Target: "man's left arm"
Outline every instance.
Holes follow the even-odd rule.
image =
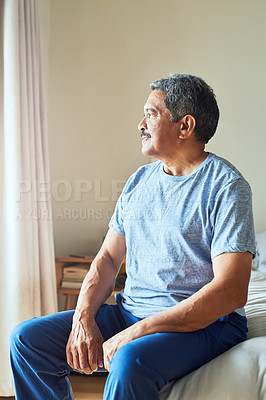
[[[213,280],[191,296],[176,305],[156,314],[146,318],[138,322],[114,336],[103,344],[104,358],[105,367],[109,370],[109,361],[120,347],[129,342],[140,337],[155,333],[164,332],[190,332],[204,328],[217,320],[223,316],[232,312],[236,309],[244,306],[247,300],[248,286],[251,270],[252,254],[249,252],[239,253],[236,252],[232,253],[224,253],[217,256],[213,259],[213,266],[214,276]]]

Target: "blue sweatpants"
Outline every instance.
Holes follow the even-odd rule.
[[[139,338],[121,347],[115,354],[110,363],[110,370],[105,387],[104,400],[159,400],[159,391],[167,382],[181,377],[191,372],[245,339],[247,330],[246,318],[233,313],[203,329],[187,333],[156,333]],[[72,323],[73,311],[66,311],[22,322],[13,331],[10,338],[11,352],[11,363],[13,372],[16,396],[16,400],[65,400],[74,399],[68,376],[72,369],[67,363],[65,350]],[[118,297],[118,305],[104,305],[99,309],[96,320],[105,340],[139,320],[123,308]]]

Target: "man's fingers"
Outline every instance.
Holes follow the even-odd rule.
[[[98,348],[98,365],[99,367],[103,367],[104,366],[103,361],[103,352],[102,343],[99,343]]]
[[[87,345],[85,342],[82,346],[82,347],[79,352],[79,362],[81,370],[88,374],[92,373],[91,368],[88,358],[88,352]]]
[[[81,371],[85,372],[86,374],[90,374],[98,369],[98,350],[96,346],[92,349],[88,348],[87,344],[83,343],[79,348],[75,348],[75,347],[71,349],[69,348],[67,352],[67,361],[71,368]]]
[[[73,359],[72,366],[73,369],[81,370],[80,362],[79,358],[79,354],[77,350],[75,349],[72,350],[72,355]]]
[[[74,334],[71,333],[69,339],[66,349],[66,355],[68,364],[74,369],[85,372],[87,375],[98,369],[98,366],[103,366],[103,358],[102,347],[103,339],[99,329],[95,323],[95,325],[91,331],[85,332],[82,325],[82,329],[74,331]]]
[[[103,354],[104,366],[107,371],[110,371],[109,363],[110,359],[108,351],[106,344],[106,341],[103,345]]]
[[[104,367],[106,370],[110,372],[109,359],[106,355],[104,358]]]
[[[91,371],[96,371],[98,368],[98,350],[97,345],[92,347],[92,346],[88,348],[88,357],[90,368],[93,370]]]
[[[73,368],[73,358],[72,353],[69,348],[69,346],[67,346],[66,356],[68,365]]]

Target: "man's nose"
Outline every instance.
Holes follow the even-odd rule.
[[[146,120],[145,115],[138,125],[138,130],[140,131],[145,130],[147,129]]]

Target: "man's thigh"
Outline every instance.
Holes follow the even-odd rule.
[[[15,327],[11,335],[10,341],[12,346],[16,346],[20,343],[26,348],[31,349],[32,354],[37,353],[45,357],[49,356],[57,364],[62,362],[66,363],[66,353],[65,351],[67,343],[72,327],[72,323],[74,312],[73,310],[71,311],[65,311],[41,317],[34,318],[24,321]],[[98,325],[105,340],[112,336],[121,330],[125,328],[125,323],[117,309],[117,305],[103,305],[99,310],[96,319]]]
[[[194,332],[182,333],[158,333],[144,336],[133,341],[120,348],[114,356],[110,363],[111,369],[121,363],[125,369],[133,368],[138,369],[140,365],[144,366],[157,372],[160,377],[159,381],[161,387],[168,381],[179,378],[193,371],[238,343],[245,339],[245,330],[239,329],[238,325],[228,321],[222,322],[218,321],[206,328]]]

